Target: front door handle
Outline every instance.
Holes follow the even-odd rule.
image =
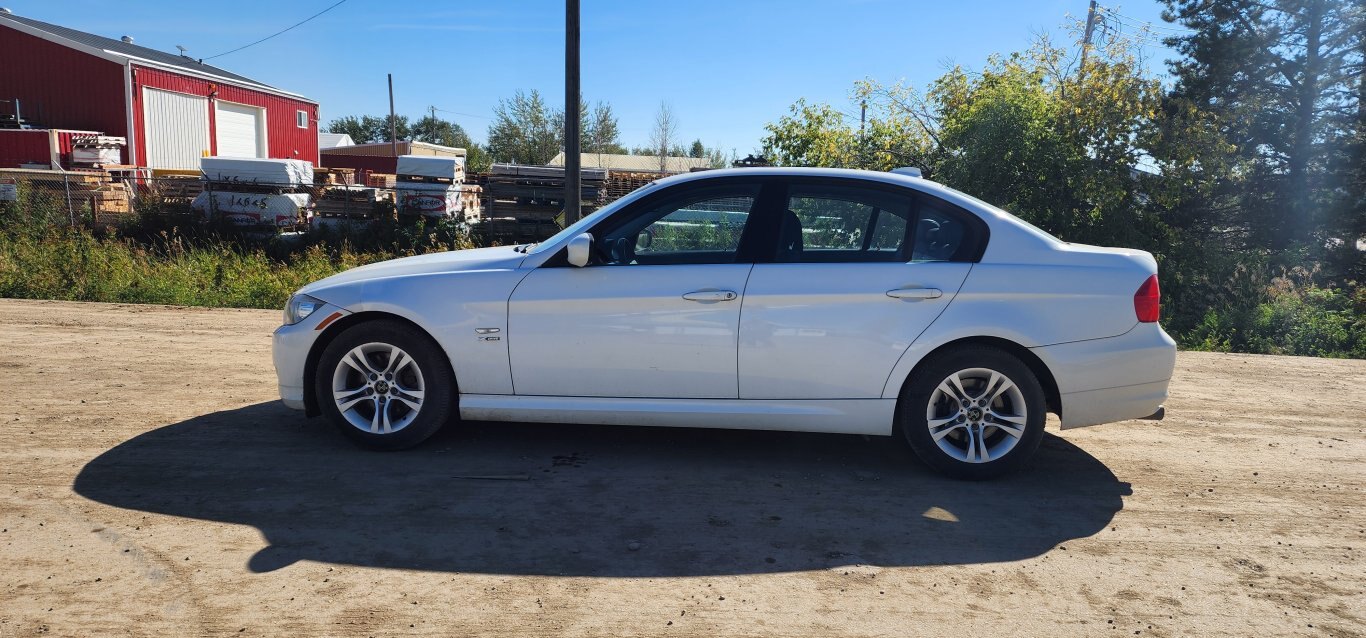
[[[942,297],[942,291],[934,288],[901,288],[887,291],[887,296],[900,299],[935,299]]]
[[[707,290],[690,292],[682,295],[683,299],[691,301],[704,302],[717,302],[733,300],[737,298],[737,292],[726,290]]]

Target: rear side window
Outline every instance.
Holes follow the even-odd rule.
[[[779,228],[779,243],[775,261],[780,263],[901,262],[910,260],[907,253],[909,220],[913,207],[913,198],[880,189],[848,185],[818,184],[797,184],[789,187],[785,210],[781,212]]]

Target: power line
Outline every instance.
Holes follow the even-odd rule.
[[[445,113],[488,120],[493,118],[485,116],[466,113],[449,110],[437,107],[430,107],[433,109]]]
[[[213,59],[234,53],[267,41],[292,30],[334,9],[348,0],[340,0],[325,9],[293,25],[266,37],[251,43],[235,49],[202,59],[206,60]]]
[[[1101,6],[1100,9],[1111,16],[1113,16],[1121,23],[1132,28],[1143,28],[1155,31],[1164,31],[1179,35],[1186,35],[1193,32],[1188,29],[1157,24],[1131,17],[1120,13],[1114,9],[1109,7]]]

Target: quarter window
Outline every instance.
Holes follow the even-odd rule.
[[[927,262],[958,261],[974,261],[977,249],[977,238],[973,231],[975,226],[970,224],[966,214],[954,211],[945,205],[927,200],[922,203],[918,210],[912,261]]]

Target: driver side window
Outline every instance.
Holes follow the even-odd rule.
[[[742,235],[758,196],[759,186],[755,184],[694,188],[683,186],[685,192],[628,213],[627,219],[597,234],[595,242],[600,263],[606,265],[706,264],[735,263]]]

